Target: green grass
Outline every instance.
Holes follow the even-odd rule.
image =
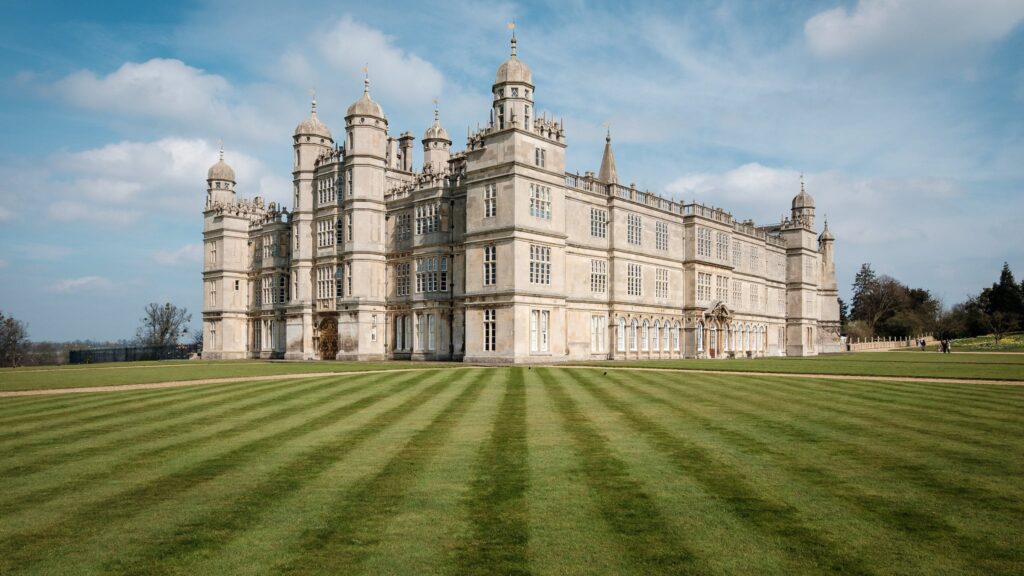
[[[1024,386],[958,385],[616,370],[597,368],[477,368],[271,381],[63,396],[0,399],[0,574],[822,574],[1020,574],[1024,569],[1024,483]],[[914,361],[920,373],[942,369],[941,361]],[[887,370],[883,354],[863,370]]]
[[[698,359],[639,361],[615,361],[584,363],[589,365],[689,369],[725,371],[745,371],[765,373],[798,373],[840,375],[983,379],[1024,381],[1024,355],[1008,354],[931,354],[909,351],[905,352],[865,352],[802,358],[773,357],[750,359]]]
[[[451,364],[415,362],[302,362],[264,361],[165,361],[151,362],[112,363],[53,367],[31,367],[12,369],[0,369],[0,391],[122,385],[140,383],[155,383],[198,379],[263,376],[326,372],[343,372],[452,366]]]

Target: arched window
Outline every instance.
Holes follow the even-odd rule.
[[[664,324],[663,333],[663,352],[670,352],[670,323],[666,320]]]
[[[712,323],[710,327],[710,335],[709,342],[710,350],[717,350],[718,337],[717,328],[716,324]]]
[[[675,321],[673,327],[673,347],[674,351],[679,352],[681,348],[680,335],[680,327],[678,321]]]
[[[617,350],[623,353],[626,349],[625,344],[626,335],[625,337],[626,327],[625,319],[620,317],[618,321],[617,340]]]
[[[751,336],[752,329],[751,325],[747,324],[744,328],[744,349],[751,352],[753,343]]]
[[[642,322],[641,343],[641,349],[645,352],[649,350],[649,323],[646,319]]]
[[[704,340],[704,326],[702,322],[698,322],[696,329],[696,352],[703,352]]]
[[[727,323],[723,325],[723,333],[722,337],[723,345],[723,351],[728,352],[730,349],[730,327]]]
[[[630,326],[630,351],[637,351],[638,324],[637,319],[632,319]]]
[[[762,353],[767,351],[767,327],[762,325],[760,328],[761,347]]]
[[[660,348],[660,322],[656,320],[653,325],[653,328],[651,336],[652,337],[651,350],[657,352]]]

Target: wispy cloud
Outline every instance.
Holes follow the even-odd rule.
[[[202,254],[201,248],[196,244],[187,244],[176,250],[167,251],[161,250],[154,253],[153,258],[156,263],[165,266],[170,266],[193,265],[201,262]]]
[[[105,290],[113,287],[113,283],[109,279],[99,276],[82,276],[84,277],[71,278],[58,281],[50,286],[51,292],[66,293],[73,293],[86,291]]]

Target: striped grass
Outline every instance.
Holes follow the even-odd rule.
[[[911,383],[571,368],[515,367],[386,373],[42,398],[4,398],[0,406],[0,574],[12,574],[796,574],[1018,574],[1024,571],[1024,484],[1024,387]]]

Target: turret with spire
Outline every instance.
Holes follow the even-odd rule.
[[[610,127],[606,136],[606,142],[598,175],[598,179],[602,182],[609,184],[618,184],[617,170],[611,144]]]
[[[435,98],[434,105],[434,122],[426,131],[422,139],[424,151],[424,170],[430,170],[436,173],[441,173],[447,168],[447,164],[450,157],[450,148],[452,143],[447,132],[440,124],[438,104]]]

